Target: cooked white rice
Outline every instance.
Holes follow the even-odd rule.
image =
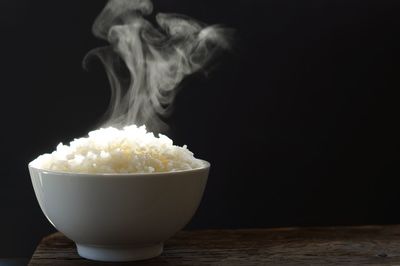
[[[182,147],[173,145],[173,141],[166,136],[159,134],[159,137],[155,137],[153,133],[147,132],[145,126],[138,127],[134,125],[125,127],[121,130],[111,127],[107,128],[103,128],[90,132],[88,137],[76,139],[68,145],[59,144],[56,150],[50,154],[43,154],[30,163],[35,168],[57,171],[83,173],[142,173],[167,172],[194,169],[203,166],[203,162],[193,156],[193,153],[188,150],[186,145]]]

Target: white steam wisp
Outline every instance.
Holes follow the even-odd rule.
[[[153,8],[151,0],[110,0],[95,21],[93,27],[93,32],[96,37],[109,41],[110,45],[92,50],[85,58],[84,63],[93,55],[97,55],[104,65],[110,82],[112,93],[106,121],[103,126],[110,126],[121,127],[133,124],[139,125],[145,125],[152,131],[162,131],[167,127],[161,118],[169,113],[176,92],[176,88],[185,76],[200,70],[204,68],[216,52],[229,47],[229,38],[231,31],[217,25],[207,26],[183,15],[158,13],[155,17],[158,26],[155,26],[143,17],[152,13]]]

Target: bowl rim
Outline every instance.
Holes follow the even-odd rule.
[[[184,170],[165,172],[141,173],[143,172],[135,173],[84,173],[60,171],[49,170],[36,167],[32,165],[33,161],[28,164],[28,168],[33,169],[42,173],[55,175],[70,176],[93,177],[129,177],[152,176],[157,176],[168,175],[181,174],[197,172],[207,170],[210,168],[211,164],[207,161],[202,159],[198,159],[203,163],[203,166],[197,168]]]

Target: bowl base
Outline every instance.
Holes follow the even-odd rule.
[[[101,261],[115,262],[120,261],[133,261],[149,259],[158,256],[162,253],[163,249],[163,244],[161,243],[151,246],[137,247],[123,246],[125,247],[117,246],[96,246],[80,244],[76,243],[78,253],[81,257],[92,260]]]

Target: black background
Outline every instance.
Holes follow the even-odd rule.
[[[174,112],[168,120],[172,130],[167,134],[179,145],[187,144],[196,155],[212,162],[212,170],[202,203],[189,228],[223,228],[400,223],[400,181],[399,159],[400,134],[399,125],[399,48],[400,10],[398,1],[317,0],[313,1],[277,0],[204,0],[200,1],[168,0],[155,2],[155,11],[183,13],[209,23],[221,23],[237,29],[236,41],[232,52],[220,58],[218,68],[207,77],[196,75],[186,80],[177,97]],[[81,63],[86,51],[104,44],[91,35],[91,24],[106,1],[27,1],[2,0],[0,4],[1,52],[1,118],[0,257],[29,256],[40,238],[53,230],[41,212],[34,195],[26,164],[40,154],[52,151],[59,142],[83,136],[96,125],[106,109],[109,97],[108,82],[100,64],[94,65],[89,73],[82,70]]]

